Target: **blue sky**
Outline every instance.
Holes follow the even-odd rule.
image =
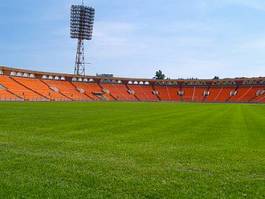
[[[87,74],[106,73],[112,73],[116,76],[141,77],[151,78],[156,70],[162,69],[165,74],[172,78],[188,78],[192,77],[205,78],[211,78],[216,75],[222,77],[265,76],[265,0],[151,0],[86,0],[86,4],[96,8],[95,30],[93,40],[86,43],[86,60],[92,63],[87,69]],[[75,57],[76,41],[69,38],[69,13],[70,5],[82,2],[73,0],[16,0],[12,1],[2,1],[0,5],[0,65],[45,71],[63,72],[72,73]]]

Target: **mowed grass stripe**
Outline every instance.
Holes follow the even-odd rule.
[[[265,110],[263,105],[225,104],[186,104],[164,103],[1,103],[0,108],[0,144],[0,198],[7,198],[174,198],[261,198],[265,197],[264,187],[265,183],[265,148],[263,143],[264,137],[264,116]]]

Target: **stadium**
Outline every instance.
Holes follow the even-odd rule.
[[[213,78],[165,78],[165,75],[146,78],[138,78],[128,72],[128,77],[109,74],[89,75],[89,68],[86,62],[85,42],[92,40],[96,13],[94,8],[83,3],[71,5],[70,12],[70,37],[77,41],[75,64],[72,68],[74,73],[68,71],[62,72],[42,71],[37,67],[28,67],[0,66],[0,198],[265,198],[265,78],[263,73],[257,76]]]

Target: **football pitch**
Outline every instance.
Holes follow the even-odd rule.
[[[187,104],[165,103],[120,103],[95,102],[91,103],[0,103],[0,198],[151,198],[265,198],[265,105],[239,104]]]

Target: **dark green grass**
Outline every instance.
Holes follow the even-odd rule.
[[[265,105],[207,104],[142,103],[0,103],[0,198],[131,198],[265,198]]]

